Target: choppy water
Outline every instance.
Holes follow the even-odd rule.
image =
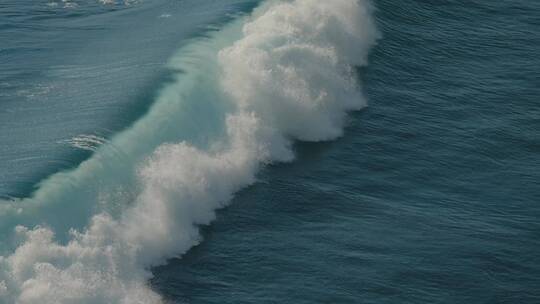
[[[288,160],[285,141],[263,127],[268,123],[290,137],[316,141],[334,138],[333,123],[343,108],[360,108],[363,100],[340,81],[340,67],[306,48],[297,48],[262,59],[257,52],[291,45],[270,29],[281,28],[272,18],[262,19],[243,35],[238,31],[246,21],[236,13],[249,13],[255,1],[143,2],[112,6],[81,2],[76,9],[46,6],[37,1],[28,7],[15,3],[0,4],[0,15],[9,16],[0,26],[0,41],[9,36],[9,46],[1,45],[0,140],[0,173],[0,196],[30,198],[4,203],[0,219],[4,259],[0,258],[0,303],[112,303],[278,303],[540,303],[540,81],[540,4],[535,1],[374,1],[376,11],[370,12],[382,37],[370,53],[368,67],[361,60],[375,34],[366,30],[370,24],[349,20],[368,17],[350,7],[352,0],[337,0],[331,4],[310,0],[284,11],[260,8],[255,17],[273,11],[283,25],[298,29],[311,49],[333,43],[342,62],[356,65],[369,106],[347,117],[344,136],[332,142],[294,143],[296,161],[263,166],[256,175],[256,183],[238,192],[209,226],[203,227],[201,243],[192,224],[206,224],[213,219],[213,209],[229,199],[229,194],[251,182],[257,161]],[[246,100],[262,119],[262,133],[248,134],[260,127],[248,117],[224,118],[234,107],[213,88],[223,72],[233,100]],[[327,91],[333,106],[353,98],[359,104],[320,109],[304,108],[293,103],[319,88]],[[301,91],[302,83],[280,83],[287,73],[252,74],[281,66],[293,66],[300,72],[291,79],[306,79],[308,91]],[[66,168],[77,169],[45,180],[33,195],[30,189],[43,177]],[[330,13],[354,25],[352,30],[321,17]],[[216,69],[214,54],[237,41],[243,41],[227,51]],[[231,151],[214,145],[223,136],[232,138]],[[183,142],[188,144],[162,146],[149,162],[144,160],[160,144]],[[19,228],[19,246],[10,231],[20,223],[29,228]],[[152,268],[153,278],[144,269],[162,262],[168,257],[167,264]],[[55,8],[56,14],[42,20],[38,17]],[[68,229],[74,227],[84,234],[69,236]],[[326,73],[311,67],[314,61],[322,65]],[[190,38],[210,36],[205,43]],[[277,88],[297,93],[283,96]],[[356,39],[339,39],[353,32]],[[208,32],[208,25],[224,30]],[[35,224],[50,228],[31,230]],[[253,150],[252,142],[265,146]],[[306,26],[322,22],[321,28]]]

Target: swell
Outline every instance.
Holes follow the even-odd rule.
[[[24,18],[30,15],[49,16],[43,20],[35,20],[34,24],[40,31],[30,31],[22,38],[19,31],[0,31],[0,35],[8,42],[0,52],[7,61],[2,63],[2,69],[7,72],[0,75],[0,101],[5,107],[0,115],[0,200],[31,198],[37,184],[55,173],[75,168],[92,155],[91,151],[70,145],[68,138],[75,138],[81,135],[93,135],[108,138],[128,128],[145,114],[156,99],[157,93],[171,81],[171,76],[177,73],[164,68],[167,59],[183,45],[198,38],[205,38],[210,30],[216,30],[235,19],[252,11],[260,0],[240,0],[206,1],[188,0],[176,5],[170,1],[141,1],[136,5],[103,5],[94,0],[80,5],[76,8],[44,7],[44,3],[37,6],[24,3],[12,3],[11,8]],[[84,16],[71,20],[64,20],[68,12],[84,12]],[[39,120],[39,133],[33,129]],[[58,38],[45,39],[50,35]],[[18,23],[16,19],[7,23]]]
[[[236,191],[255,182],[258,168],[272,162],[292,161],[294,155],[290,144],[295,140],[320,141],[334,139],[342,134],[346,112],[364,107],[365,101],[359,89],[355,67],[367,65],[367,53],[378,37],[372,21],[370,4],[360,0],[337,0],[330,2],[316,0],[270,1],[256,10],[251,17],[240,19],[204,40],[195,41],[171,59],[170,68],[178,72],[173,82],[161,91],[149,112],[129,129],[117,135],[96,150],[92,157],[73,170],[56,174],[43,182],[31,199],[1,203],[0,226],[4,257],[0,257],[0,303],[162,303],[161,298],[146,285],[152,275],[149,269],[185,252],[200,241],[198,226],[208,224],[214,219],[215,210],[227,204]]]

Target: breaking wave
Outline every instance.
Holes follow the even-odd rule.
[[[72,144],[94,150],[94,155],[74,170],[53,175],[42,183],[30,199],[0,203],[0,255],[0,303],[12,304],[87,303],[162,303],[162,298],[146,284],[152,275],[150,269],[184,253],[200,241],[199,226],[208,224],[214,219],[216,209],[224,206],[238,190],[255,182],[258,168],[272,162],[291,161],[294,157],[291,145],[294,140],[320,141],[334,139],[342,134],[347,111],[361,109],[366,103],[359,89],[356,67],[366,65],[368,52],[379,36],[372,21],[370,4],[360,0],[297,0],[293,1],[270,1],[258,8],[251,16],[243,17],[203,40],[195,41],[172,58],[169,68],[178,71],[175,81],[164,86],[150,111],[130,128],[106,142],[100,138],[88,137],[74,139]]]

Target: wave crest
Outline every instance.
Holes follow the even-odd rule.
[[[258,9],[250,19],[244,19],[240,39],[230,42],[228,47],[212,49],[208,55],[216,60],[207,71],[204,67],[187,69],[194,77],[191,85],[172,84],[178,87],[165,89],[153,108],[165,109],[158,116],[155,109],[129,132],[134,135],[114,139],[100,147],[92,159],[81,165],[84,169],[99,167],[85,174],[80,173],[81,168],[65,174],[83,182],[90,175],[124,167],[103,167],[104,162],[112,155],[103,152],[106,146],[123,147],[127,139],[133,140],[124,151],[130,160],[144,159],[141,164],[133,163],[129,167],[139,167],[133,175],[132,191],[129,202],[115,214],[99,208],[83,230],[71,229],[65,244],[57,241],[55,235],[59,233],[55,226],[15,227],[15,252],[0,258],[0,302],[25,304],[36,303],[161,303],[162,299],[146,285],[152,275],[149,269],[185,252],[200,241],[198,226],[208,224],[215,218],[215,210],[228,203],[236,191],[253,183],[258,167],[271,162],[292,160],[291,142],[296,139],[316,141],[333,139],[342,133],[346,111],[359,109],[366,105],[357,82],[355,67],[366,64],[369,49],[375,42],[377,34],[371,18],[369,2],[357,0],[297,0],[290,2],[272,1]],[[185,140],[178,143],[160,143],[148,157],[142,157],[147,149],[138,148],[136,142],[155,142],[154,133],[143,128],[148,124],[169,124],[175,115],[173,109],[185,111],[185,107],[170,107],[181,99],[195,96],[185,90],[203,92],[212,91],[226,107],[213,106],[212,111],[221,111],[225,132],[207,147]],[[213,36],[217,40],[229,40],[238,35],[234,24]],[[193,103],[189,117],[194,125],[208,123]],[[74,188],[96,187],[96,192],[119,191],[114,187],[103,188],[99,182],[91,185],[79,183]],[[108,196],[105,204],[114,204]],[[98,197],[94,197],[94,204],[100,204]],[[58,191],[65,189],[53,183]],[[219,70],[220,79],[213,79]]]

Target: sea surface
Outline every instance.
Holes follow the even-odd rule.
[[[402,1],[310,0],[276,1],[240,0],[63,0],[0,0],[0,304],[61,303],[107,304],[218,303],[509,303],[540,304],[540,2],[535,0]]]

